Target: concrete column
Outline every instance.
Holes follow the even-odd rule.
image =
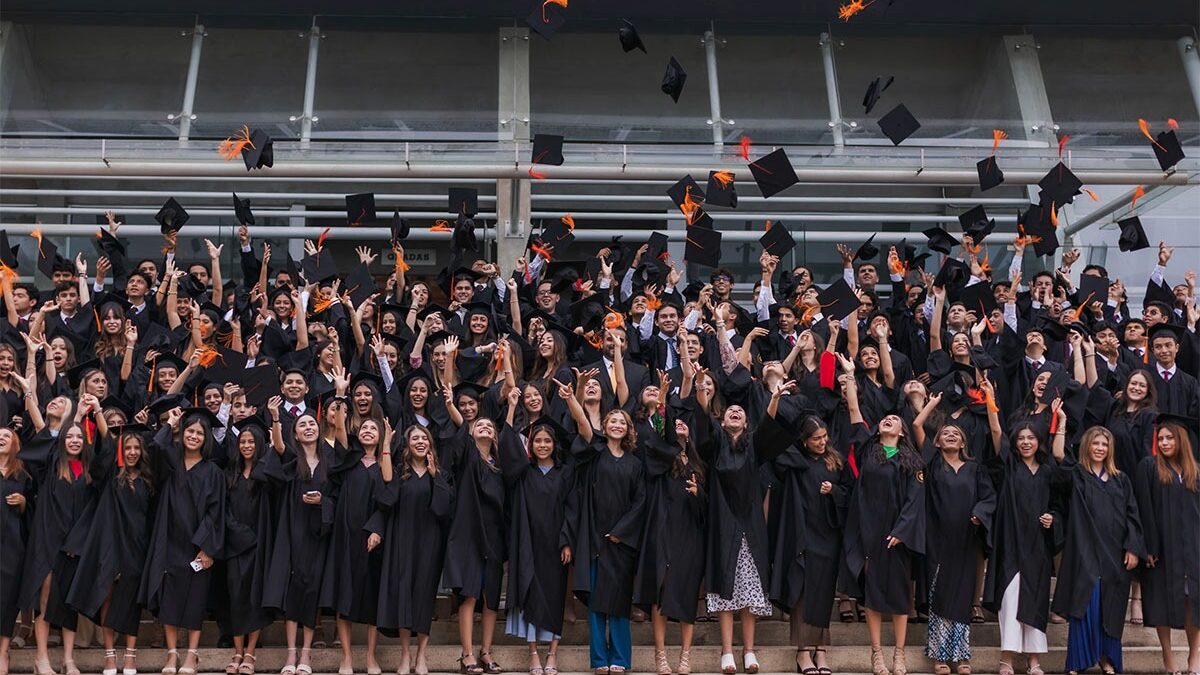
[[[1200,114],[1200,50],[1196,41],[1193,37],[1188,36],[1177,39],[1177,45],[1183,64],[1191,92],[1198,114]]]
[[[530,150],[529,43],[529,29],[522,27],[503,27],[499,29],[498,56],[498,136],[501,141],[510,139],[514,145],[514,161],[527,161]],[[524,245],[530,226],[530,179],[501,179],[496,181],[496,209],[497,217],[496,260],[506,274],[512,269],[515,261],[524,254]]]
[[[1058,126],[1054,123],[1037,52],[1038,46],[1034,37],[1030,35],[1004,36],[1005,48],[1008,58],[1022,119],[1024,139],[1044,142],[1048,148],[1056,147]],[[1030,203],[1037,203],[1038,185],[1032,183],[1026,189]],[[1060,223],[1066,226],[1069,214],[1059,211]]]
[[[15,49],[14,43],[15,39],[14,26],[11,21],[0,21],[0,124],[4,123],[11,100],[11,93],[13,84],[12,65],[12,59],[9,52]]]

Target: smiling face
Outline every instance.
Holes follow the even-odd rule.
[[[470,302],[474,294],[474,287],[473,282],[469,279],[464,277],[456,280],[453,287],[453,299],[463,305]]]
[[[542,411],[544,402],[541,391],[532,385],[527,385],[522,392],[522,401],[525,408],[530,414],[536,416]]]
[[[469,318],[469,329],[472,335],[482,335],[487,332],[490,322],[486,314],[479,313],[472,313]]]
[[[734,404],[727,408],[724,413],[722,420],[722,425],[725,430],[730,433],[739,433],[745,430],[747,425],[747,417],[744,409],[739,405]]]
[[[215,387],[205,388],[202,400],[204,407],[215,414],[219,410],[223,400],[223,395],[222,390]]]
[[[66,432],[64,439],[64,447],[68,456],[75,458],[79,457],[83,451],[85,438],[84,430],[78,425],[72,425]]]
[[[678,331],[679,325],[679,315],[678,310],[674,306],[666,305],[659,309],[656,316],[656,322],[660,331],[669,336],[674,335]]]
[[[936,446],[943,450],[950,450],[960,452],[965,449],[965,439],[962,432],[957,426],[951,425],[946,425],[939,431],[936,442]]]
[[[970,339],[968,333],[960,333],[954,335],[951,342],[951,352],[954,357],[968,357],[970,350]]]
[[[307,444],[316,442],[319,436],[319,425],[316,419],[307,413],[299,417],[294,426],[295,437],[299,442]]]
[[[610,412],[605,417],[603,422],[604,434],[609,441],[619,441],[625,438],[629,431],[629,425],[625,416],[618,409]]]
[[[1096,433],[1093,436],[1086,450],[1087,454],[1093,465],[1101,465],[1105,462],[1109,455],[1110,449],[1110,442],[1108,437],[1102,433]]]
[[[408,385],[408,397],[413,408],[419,411],[423,410],[428,400],[429,392],[429,387],[427,382],[422,379],[415,379]]]
[[[284,377],[281,388],[284,397],[291,403],[296,404],[303,400],[308,391],[308,386],[306,381],[304,375],[298,372],[289,372]]]
[[[555,447],[555,441],[553,435],[545,428],[539,428],[530,440],[530,447],[534,456],[538,461],[543,462],[550,460],[553,455]]]
[[[471,423],[470,430],[471,437],[477,442],[484,441],[493,441],[496,437],[496,430],[495,423],[489,418],[483,417],[475,420]]]
[[[473,421],[478,414],[479,403],[478,400],[467,394],[462,394],[457,397],[456,406],[465,421]]]
[[[1126,400],[1131,402],[1138,403],[1144,401],[1149,391],[1150,384],[1145,375],[1139,371],[1131,374],[1128,380],[1124,391]]]
[[[868,371],[878,370],[880,364],[880,359],[878,349],[873,346],[863,346],[859,352],[859,360],[863,368]]]
[[[1015,444],[1019,455],[1024,459],[1028,459],[1035,456],[1039,448],[1040,443],[1038,437],[1031,428],[1022,428],[1017,435]]]
[[[13,431],[7,428],[0,428],[0,458],[7,458],[15,454],[16,442],[16,437]]]
[[[182,434],[182,444],[185,450],[189,452],[200,452],[203,448],[209,431],[199,422],[194,422],[184,428]]]
[[[408,452],[417,463],[423,464],[428,460],[432,447],[432,440],[428,431],[422,427],[414,427],[410,429],[406,438],[406,447]]]
[[[122,457],[127,470],[137,467],[142,457],[143,453],[142,441],[141,437],[135,434],[126,434],[122,440],[123,452]]]
[[[381,439],[381,434],[378,423],[373,419],[365,419],[360,425],[357,434],[358,441],[365,447],[375,448]]]
[[[822,455],[826,452],[829,439],[829,435],[828,430],[824,427],[818,427],[811,436],[804,440],[804,446],[807,452],[814,455]]]
[[[103,333],[107,336],[117,335],[122,333],[124,329],[124,319],[116,313],[116,311],[110,309],[102,319],[102,325]]]
[[[272,309],[275,314],[277,320],[281,322],[286,322],[290,320],[292,316],[294,307],[291,297],[286,293],[280,292],[273,297],[272,304]]]
[[[1032,391],[1035,397],[1039,399],[1042,397],[1045,392],[1047,384],[1051,377],[1051,373],[1047,371],[1038,374],[1036,377],[1032,386]]]
[[[354,389],[352,395],[354,410],[360,416],[369,414],[374,401],[374,393],[371,387],[364,383],[359,383]]]
[[[903,436],[903,422],[900,416],[893,414],[889,414],[882,419],[879,424],[879,432],[883,434]]]
[[[1169,460],[1174,458],[1179,449],[1179,443],[1173,428],[1169,426],[1164,426],[1157,429],[1155,441],[1157,452],[1162,456]]]
[[[257,443],[252,433],[247,429],[240,432],[238,439],[238,451],[241,458],[245,461],[249,461],[253,459],[257,448]]]
[[[583,399],[585,403],[595,402],[600,400],[602,393],[600,382],[595,378],[589,378],[584,385],[583,390]]]
[[[555,348],[555,340],[551,331],[544,331],[540,337],[538,343],[538,354],[544,359],[548,359],[553,355]]]

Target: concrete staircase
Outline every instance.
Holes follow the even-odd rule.
[[[869,641],[866,623],[837,623],[836,616],[831,626],[833,645],[827,655],[830,667],[838,673],[871,673]],[[795,673],[795,647],[789,644],[789,625],[778,616],[758,623],[756,654],[764,673]],[[1155,630],[1127,624],[1124,634],[1124,673],[1160,673],[1164,671]],[[444,608],[430,633],[429,662],[435,672],[455,672],[460,649],[457,644],[457,625]],[[558,654],[558,666],[563,675],[589,674],[586,614],[579,611],[580,621],[566,626]],[[990,616],[988,622],[972,626],[973,666],[976,673],[996,673],[999,656],[999,627]],[[717,622],[697,623],[691,661],[694,673],[719,673],[720,639]],[[283,624],[277,622],[264,631],[262,647],[258,651],[257,672],[278,673],[286,658]],[[159,627],[146,621],[139,640],[139,673],[158,673],[165,659]],[[498,635],[492,656],[510,673],[527,672],[527,646],[508,636]],[[233,650],[214,647],[218,638],[216,624],[206,624],[201,643],[201,673],[221,673]],[[653,643],[650,622],[633,623],[634,673],[653,673]],[[932,673],[932,664],[923,655],[926,633],[925,624],[909,624],[907,662],[911,673]],[[1044,656],[1041,663],[1047,673],[1063,672],[1068,626],[1061,624],[1048,626],[1050,653]],[[332,646],[313,650],[312,665],[315,673],[337,673],[341,650]],[[77,649],[76,662],[82,673],[99,673],[104,665],[102,648]],[[381,636],[378,654],[385,673],[394,672],[399,658],[398,641]],[[33,669],[33,644],[11,652],[11,673],[30,673]],[[365,627],[356,626],[353,633],[356,672],[365,672]],[[672,624],[668,631],[668,660],[674,667],[678,657],[679,628]],[[1186,667],[1186,641],[1182,631],[1172,631],[1178,667]],[[885,662],[891,666],[891,630],[884,627]],[[52,649],[52,663],[61,674],[61,649]],[[324,634],[331,645],[335,633],[330,621]],[[1022,657],[1012,665],[1022,674],[1026,665]],[[735,641],[735,656],[740,666],[740,650]],[[498,623],[498,634],[503,630],[503,614]]]

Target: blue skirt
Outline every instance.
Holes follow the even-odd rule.
[[[1101,600],[1100,583],[1097,582],[1082,620],[1070,617],[1065,672],[1081,672],[1099,663],[1102,658],[1106,658],[1116,672],[1122,672],[1122,647],[1119,639],[1109,636],[1104,632],[1101,616]]]

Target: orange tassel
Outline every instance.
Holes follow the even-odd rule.
[[[985,397],[988,410],[992,412],[999,413],[999,408],[995,401],[994,397],[991,391],[985,392]]]
[[[91,417],[92,413],[89,413],[88,417],[84,418],[83,424],[89,444],[94,444],[95,424]]]
[[[317,246],[318,250],[322,249],[325,242],[330,233],[331,229],[332,228],[326,227],[318,237]]]
[[[1008,138],[1008,134],[1004,131],[999,129],[993,129],[993,143],[992,154],[995,154],[1002,140]]]
[[[250,132],[247,126],[243,125],[241,129],[232,137],[226,139],[219,144],[218,151],[221,157],[228,161],[237,158],[246,147],[254,148],[250,138]]]
[[[1018,225],[1019,236],[1016,241],[1025,246],[1043,241],[1040,236],[1032,235],[1026,235],[1024,228],[1020,225]]]
[[[569,231],[574,231],[575,227],[575,222],[572,216],[568,213],[560,218],[561,222],[567,226]]]
[[[541,246],[535,243],[531,243],[530,248],[534,253],[542,256],[549,263],[552,259],[551,250],[547,247]]]
[[[729,187],[734,181],[734,175],[731,171],[718,171],[713,174],[713,178],[718,181],[723,189]]]
[[[652,311],[656,311],[661,308],[662,304],[662,299],[655,297],[647,298],[646,303],[646,308]]]
[[[967,394],[970,399],[971,403],[978,404],[986,404],[988,401],[986,394],[981,389],[974,387],[967,389]]]
[[[198,355],[198,361],[201,366],[206,368],[211,366],[217,359],[220,355],[219,351],[213,348],[206,346],[201,349]]]
[[[986,274],[991,274],[992,270],[990,263],[990,252],[985,251],[983,260],[980,264],[981,270]]]
[[[452,228],[448,221],[443,219],[438,219],[430,229],[431,232],[452,232]]]
[[[147,392],[149,393],[153,392],[154,383],[156,371],[157,354],[152,360],[150,371],[150,375],[148,383]]]
[[[904,276],[908,271],[906,264],[897,257],[889,262],[889,268],[892,274]]]
[[[43,235],[39,227],[32,230],[30,236],[36,240],[38,244],[38,248],[39,258],[40,259],[45,257],[44,253],[42,249]]]
[[[1179,129],[1179,125],[1177,121],[1173,118],[1169,118],[1167,121],[1167,125],[1170,130],[1176,131]]]
[[[1065,146],[1068,142],[1070,138],[1070,135],[1064,135],[1059,139],[1058,148],[1058,155],[1060,159],[1061,159]]]
[[[1132,197],[1131,206],[1131,210],[1135,210],[1138,200],[1145,195],[1145,191],[1143,185],[1138,185],[1135,189]]]
[[[545,179],[547,175],[538,172],[531,166],[527,172],[532,179],[539,180]]]
[[[1092,300],[1094,293],[1090,293],[1083,302],[1081,302],[1079,306],[1073,310],[1070,316],[1070,321],[1075,322],[1079,321],[1082,314],[1086,309],[1087,306]]]
[[[103,334],[102,327],[102,323],[97,310],[94,306],[93,308],[93,314],[95,319],[97,331],[99,334]]]
[[[690,185],[685,188],[685,194],[680,207],[681,212],[685,215],[685,219],[688,225],[691,225],[700,212],[700,202],[692,196],[692,188]]]
[[[609,311],[604,318],[604,324],[607,329],[615,329],[623,327],[625,323],[625,316],[614,309],[608,306]]]
[[[123,447],[124,433],[118,434],[117,462],[117,466],[124,469],[125,465],[123,454]]]
[[[844,21],[848,21],[854,15],[864,10],[876,1],[864,2],[864,0],[853,0],[848,4],[839,6],[838,13],[838,18]]]
[[[1091,190],[1083,187],[1083,191],[1090,197],[1092,201],[1098,202],[1099,198],[1097,194]]]
[[[1152,144],[1164,152],[1167,150],[1162,145],[1158,143],[1155,137],[1151,133],[1147,121],[1144,119],[1138,118],[1138,125],[1143,134],[1150,140]]]
[[[603,345],[603,337],[594,332],[592,332],[585,336],[585,338],[589,344],[593,347],[597,349],[602,349]]]
[[[504,356],[501,350],[497,348],[494,354],[493,361],[493,368],[495,372],[500,373],[504,371]]]
[[[1050,434],[1052,435],[1056,434],[1058,427],[1058,417],[1056,413],[1051,409]]]
[[[547,5],[554,4],[566,9],[568,5],[568,0],[543,0],[542,7],[542,23],[550,23],[545,13]]]
[[[747,161],[750,161],[750,150],[752,141],[748,136],[742,135],[740,140],[739,151],[740,156]]]
[[[1053,201],[1051,205],[1050,215],[1050,219],[1053,226],[1057,228],[1059,223],[1057,212],[1056,205]]]

